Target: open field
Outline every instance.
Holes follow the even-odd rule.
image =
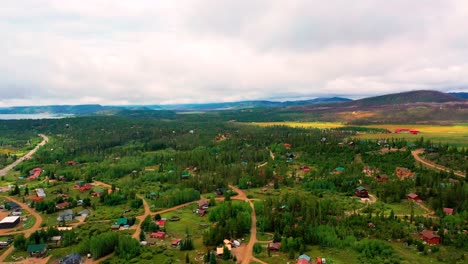
[[[445,143],[453,145],[462,146],[468,146],[468,124],[464,123],[465,124],[459,124],[443,126],[439,125],[427,125],[413,124],[381,125],[374,125],[366,126],[364,127],[377,128],[384,128],[393,131],[397,128],[407,128],[419,130],[420,133],[418,135],[414,135],[406,132],[399,133],[385,134],[361,134],[357,137],[364,138],[404,138],[408,140],[414,140],[418,139],[423,136],[425,140],[429,139],[435,143]]]
[[[430,140],[437,144],[440,143],[444,144],[445,143],[462,147],[468,146],[468,123],[459,123],[461,124],[447,125],[437,125],[415,124],[390,124],[372,125],[360,126],[367,128],[378,128],[387,129],[393,132],[397,128],[406,128],[418,130],[420,134],[414,135],[407,132],[395,133],[358,133],[357,138],[373,139],[392,138],[404,138],[410,141],[416,140],[422,137],[426,140]],[[346,127],[345,124],[338,122],[257,122],[252,124],[264,127],[273,126],[285,126],[301,128],[321,128],[319,129],[333,128]]]
[[[264,127],[275,126],[286,126],[300,128],[317,128],[321,129],[334,128],[344,127],[345,126],[343,123],[339,122],[254,122],[250,124],[252,124]]]

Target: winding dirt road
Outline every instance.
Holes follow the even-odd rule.
[[[413,156],[416,160],[417,161],[427,167],[441,171],[449,172],[449,174],[452,170],[448,168],[441,165],[439,165],[431,161],[425,159],[419,156],[420,154],[424,152],[424,150],[422,149],[418,149],[411,152]],[[454,175],[461,177],[465,177],[465,176],[462,172],[458,171],[454,171]]]

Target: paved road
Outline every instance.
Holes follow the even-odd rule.
[[[10,164],[4,168],[0,170],[0,176],[2,176],[6,175],[9,171],[22,162],[26,159],[28,159],[32,157],[32,156],[39,148],[47,143],[49,139],[48,138],[48,137],[42,134],[39,134],[43,139],[35,148],[30,151],[25,155],[14,162]]]
[[[436,164],[433,162],[425,159],[419,156],[419,154],[423,153],[425,151],[422,149],[418,149],[413,151],[412,150],[412,154],[415,159],[422,164],[427,167],[441,171],[449,172],[453,171],[452,170],[446,167]],[[454,171],[454,175],[461,177],[465,177],[465,176],[462,172],[456,171]]]
[[[15,232],[11,232],[8,234],[13,234],[24,233],[27,238],[34,232],[39,229],[42,222],[42,217],[36,212],[31,208],[19,201],[12,197],[5,197],[5,198],[16,203],[21,206],[25,210],[26,210],[32,215],[36,217],[36,223],[30,228],[26,230],[22,231]],[[38,134],[44,139],[34,148],[25,155],[11,164],[0,170],[0,176],[6,175],[9,171],[22,162],[26,159],[31,158],[34,153],[42,146],[48,142],[48,137],[42,134]],[[4,261],[7,257],[7,256],[11,254],[14,248],[15,247],[11,246],[5,251],[0,256],[0,263],[4,263]],[[49,258],[44,258],[46,259],[42,259],[34,260],[37,262],[30,262],[33,263],[47,263]],[[29,264],[29,259],[28,262]]]

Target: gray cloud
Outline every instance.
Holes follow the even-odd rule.
[[[418,2],[412,1],[313,1],[307,0],[287,1],[260,0],[254,1],[216,1],[212,0],[160,1],[141,0],[135,1],[90,0],[76,1],[43,0],[6,0],[0,11],[0,95],[0,105],[78,103],[122,104],[127,103],[174,103],[205,102],[287,97],[308,97],[334,95],[361,96],[418,89],[461,90],[468,86],[468,48],[468,33],[464,28],[468,14],[468,4],[463,0]]]

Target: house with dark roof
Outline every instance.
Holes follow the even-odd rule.
[[[355,189],[355,195],[358,197],[363,198],[367,198],[369,197],[368,192],[364,187],[360,186]]]
[[[47,245],[45,244],[32,244],[27,246],[27,251],[30,257],[43,257],[47,252]]]
[[[272,242],[268,244],[267,249],[271,251],[278,251],[280,250],[281,242]]]
[[[59,259],[59,264],[79,264],[83,263],[81,257],[82,256],[76,253],[74,253],[69,255],[68,255],[60,260]]]
[[[0,229],[12,228],[18,225],[20,221],[20,217],[18,216],[8,216],[4,218],[0,221]]]

